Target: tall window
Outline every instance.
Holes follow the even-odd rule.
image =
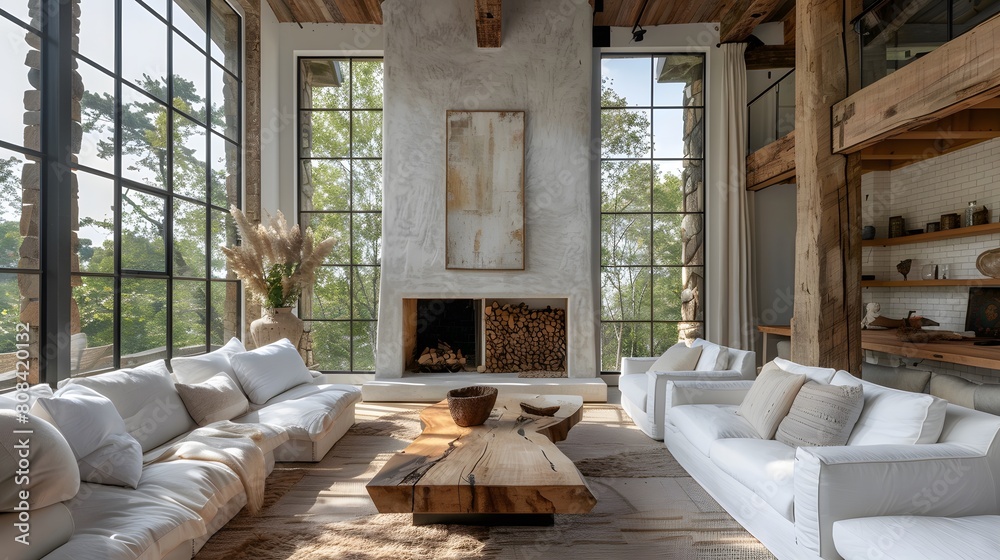
[[[241,201],[241,19],[225,0],[81,0],[78,45],[74,55],[82,88],[73,103],[79,102],[82,139],[77,155],[78,213],[74,226],[78,239],[73,260],[74,327],[73,333],[84,333],[74,346],[73,373],[129,366],[173,356],[205,352],[239,333],[239,288],[218,246],[233,244],[236,233],[227,210]]]
[[[334,237],[339,242],[318,273],[315,288],[300,300],[300,316],[311,324],[315,360],[323,371],[374,371],[380,271],[382,216],[382,127],[383,67],[381,58],[304,58],[299,60],[299,223],[312,228],[319,238]]]
[[[41,23],[36,10],[30,14],[27,0],[20,2],[4,2],[0,14],[0,35],[6,39],[0,44],[0,73],[4,77],[0,85],[0,103],[5,109],[0,112],[0,391],[14,386],[19,368],[18,350],[23,348],[22,357],[37,356],[39,296],[39,240],[38,205],[40,189],[40,171],[45,159],[40,151],[41,96],[39,80],[41,39]],[[19,340],[18,322],[31,326]],[[32,341],[30,349],[17,345],[28,338]],[[32,374],[37,378],[37,362],[31,361]]]
[[[602,371],[618,371],[622,356],[655,356],[681,339],[700,336],[703,330],[704,269],[704,147],[705,127],[703,54],[649,54],[645,55],[608,55],[602,58],[601,118],[601,241]]]

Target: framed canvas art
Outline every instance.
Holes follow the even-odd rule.
[[[525,115],[524,111],[447,111],[446,123],[446,269],[524,270],[524,147]]]
[[[995,338],[1000,337],[1000,288],[992,287],[986,288],[974,287],[970,288],[966,324],[966,330],[975,332],[976,337],[990,337]]]

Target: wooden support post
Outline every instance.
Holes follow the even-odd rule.
[[[805,365],[831,367],[859,373],[862,354],[860,336],[860,248],[860,159],[833,154],[830,115],[831,107],[849,94],[848,71],[844,41],[856,42],[844,35],[849,31],[843,16],[857,13],[843,5],[853,0],[812,0],[799,2],[796,7],[796,131],[797,218],[794,317],[792,323],[792,360]],[[852,78],[858,73],[854,67]]]
[[[501,47],[502,32],[502,0],[476,0],[476,23],[477,45],[481,48],[497,48]]]

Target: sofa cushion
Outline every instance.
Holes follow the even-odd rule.
[[[311,383],[313,378],[294,345],[287,338],[250,351],[234,354],[231,358],[231,363],[242,387],[250,401],[256,404],[263,404],[287,390],[302,384]]]
[[[744,418],[736,414],[737,406],[726,405],[698,404],[672,407],[668,409],[666,415],[668,422],[672,423],[694,446],[706,456],[709,456],[711,445],[719,439],[738,438],[759,439],[757,432],[753,426]]]
[[[862,368],[862,378],[866,381],[882,386],[910,392],[923,393],[931,376],[931,372],[898,367],[894,368],[875,364],[863,363]]]
[[[72,450],[66,440],[53,425],[33,415],[27,414],[28,423],[20,423],[16,412],[9,410],[0,410],[0,512],[12,512],[20,503],[19,493],[23,490],[29,492],[28,505],[30,510],[39,509],[67,500],[76,495],[80,485],[79,470]],[[30,472],[26,481],[18,471],[20,448],[14,447],[22,444],[26,436],[14,433],[18,430],[32,430],[28,436],[30,448]]]
[[[164,360],[133,368],[124,369],[88,377],[72,379],[68,382],[90,388],[110,399],[124,420],[127,430],[141,445],[144,452],[191,430],[196,427],[176,390]]]
[[[319,439],[340,415],[352,405],[360,400],[361,395],[359,387],[347,385],[320,385],[308,384],[295,387],[278,396],[254,411],[232,420],[241,423],[263,423],[284,427],[291,439],[315,441]]]
[[[111,401],[92,389],[77,385],[67,385],[56,392],[53,397],[39,399],[32,408],[32,412],[57,427],[69,444],[77,461],[82,481],[135,488],[141,475],[142,467],[142,454],[140,444],[126,430],[124,422]]]
[[[175,387],[193,420],[200,426],[204,426],[213,422],[224,420],[228,420],[246,413],[249,408],[249,402],[236,381],[223,371],[205,381],[193,384],[177,383]]]
[[[867,560],[874,558],[885,560],[958,559],[983,560],[1000,558],[1000,515],[985,515],[954,518],[914,516],[897,516],[858,518],[838,521],[833,524],[833,538],[837,552],[847,560]]]
[[[785,372],[796,374],[805,375],[807,380],[822,384],[830,384],[836,374],[836,370],[832,368],[828,368],[807,366],[779,358],[775,358],[772,363]]]
[[[793,522],[794,484],[793,474],[795,459],[795,448],[774,440],[746,439],[720,439],[712,444],[709,455],[713,463],[724,472],[745,486],[786,519]]]
[[[637,374],[621,375],[619,378],[619,389],[623,396],[629,400],[643,411],[647,411],[648,385],[648,380],[646,374]]]
[[[699,346],[688,347],[683,341],[672,346],[649,367],[650,371],[672,372],[677,371],[694,371],[697,364],[702,353],[703,347]]]
[[[956,376],[937,374],[932,375],[930,382],[930,394],[946,400],[952,404],[967,407],[965,408],[975,409],[975,393],[978,385],[972,382]]]
[[[848,445],[911,444],[936,443],[944,426],[947,401],[927,394],[912,393],[883,387],[862,381],[864,392],[864,408],[848,441]]]
[[[204,382],[219,373],[225,373],[236,381],[236,376],[230,361],[233,354],[247,351],[242,342],[234,337],[221,348],[205,354],[194,356],[172,358],[170,364],[175,377],[180,383],[193,384]]]
[[[728,369],[728,352],[721,346],[702,339],[696,339],[691,346],[703,348],[694,369],[696,371],[720,371]]]
[[[789,373],[781,370],[773,364],[766,364],[755,381],[738,409],[737,414],[744,417],[756,430],[759,436],[764,439],[773,439],[779,424],[787,414],[796,396],[806,379],[804,375]]]
[[[822,385],[814,382],[808,382],[802,386],[787,415],[781,422],[775,435],[775,439],[792,447],[845,445],[863,409],[863,386],[851,386]]]

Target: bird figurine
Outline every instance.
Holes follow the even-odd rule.
[[[905,281],[907,280],[907,276],[911,269],[912,259],[906,259],[897,264],[896,267],[897,271],[902,275]]]

